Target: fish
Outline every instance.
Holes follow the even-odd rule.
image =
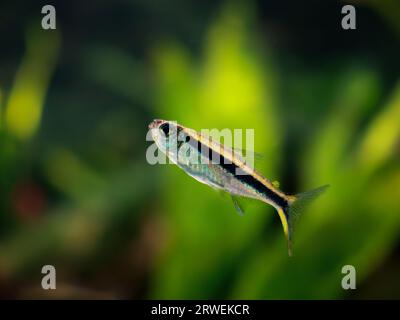
[[[183,126],[173,121],[155,119],[148,126],[152,137],[159,150],[167,156],[170,161],[198,181],[220,191],[230,194],[235,208],[242,216],[244,212],[240,199],[247,198],[261,201],[275,208],[280,218],[287,244],[289,256],[292,256],[293,230],[293,223],[300,210],[326,190],[330,185],[324,185],[312,190],[292,195],[279,190],[279,183],[270,181],[248,164],[239,151],[224,145],[204,134]]]

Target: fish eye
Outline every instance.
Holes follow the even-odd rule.
[[[186,135],[185,140],[185,142],[189,142],[190,138],[190,136]]]
[[[167,137],[169,133],[169,124],[167,123],[165,123],[161,125],[160,128],[164,133]]]

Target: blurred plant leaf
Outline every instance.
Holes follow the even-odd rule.
[[[40,124],[44,101],[47,90],[57,59],[60,42],[60,38],[58,30],[49,31],[35,28],[29,28],[26,37],[26,52],[15,78],[13,87],[10,93],[6,107],[6,125],[11,134],[21,139],[26,139],[32,136],[36,131]]]
[[[72,153],[66,150],[59,149],[53,151],[47,158],[45,161],[44,169],[50,183],[61,191],[69,196],[74,200],[78,201],[82,198],[86,198],[88,193],[96,193],[100,189],[105,188],[105,181],[99,176],[84,164]]]
[[[85,75],[96,83],[100,84],[104,87],[121,96],[135,102],[141,102],[147,97],[141,93],[148,91],[149,81],[147,75],[148,73],[143,64],[132,56],[120,49],[108,46],[96,46],[88,48],[84,56],[84,68]]]

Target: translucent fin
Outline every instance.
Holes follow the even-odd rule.
[[[234,150],[233,148],[234,155],[247,165],[251,167],[257,167],[263,160],[264,162],[266,158],[261,154],[253,151],[242,149],[235,148]]]
[[[216,139],[215,139],[211,136],[205,134],[201,134],[203,138],[209,141],[211,145],[220,148],[222,148],[225,152],[230,153],[235,157],[239,159],[244,162],[245,162],[246,157],[250,154],[252,154],[255,162],[259,160],[265,160],[265,159],[264,155],[256,152],[240,148],[235,148],[227,145],[223,145]]]
[[[288,253],[290,257],[292,254],[292,234],[291,221],[290,217],[286,211],[287,210],[285,210],[281,208],[277,208],[278,213],[281,221],[285,236],[288,246]]]
[[[263,154],[254,151],[250,151],[245,149],[233,148],[233,151],[237,154],[242,155],[240,156],[244,157],[244,155],[253,154],[255,160],[264,160],[265,158]]]
[[[250,199],[238,196],[233,195],[226,191],[219,189],[215,189],[221,196],[222,197],[226,199],[230,199],[232,201],[236,211],[239,215],[243,216],[248,205],[251,201],[253,199]]]
[[[278,211],[284,230],[288,245],[288,252],[290,257],[292,254],[293,228],[293,220],[297,220],[302,210],[304,210],[306,206],[326,190],[330,185],[325,185],[315,189],[298,194],[293,196],[289,196],[289,205],[285,208],[279,208]]]
[[[290,210],[289,212],[292,216],[297,217],[300,215],[301,211],[305,209],[306,206],[324,192],[329,186],[330,185],[325,185],[320,187],[319,187],[312,190],[297,194],[294,196],[289,206]]]
[[[241,216],[244,215],[244,207],[242,202],[241,204],[240,198],[236,196],[231,195],[232,200],[235,208],[236,210]]]

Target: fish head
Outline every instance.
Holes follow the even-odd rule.
[[[178,150],[178,134],[182,131],[182,127],[175,122],[166,120],[156,119],[149,124],[149,128],[151,131],[151,135],[157,146],[162,152],[166,154],[171,158],[176,158]]]

